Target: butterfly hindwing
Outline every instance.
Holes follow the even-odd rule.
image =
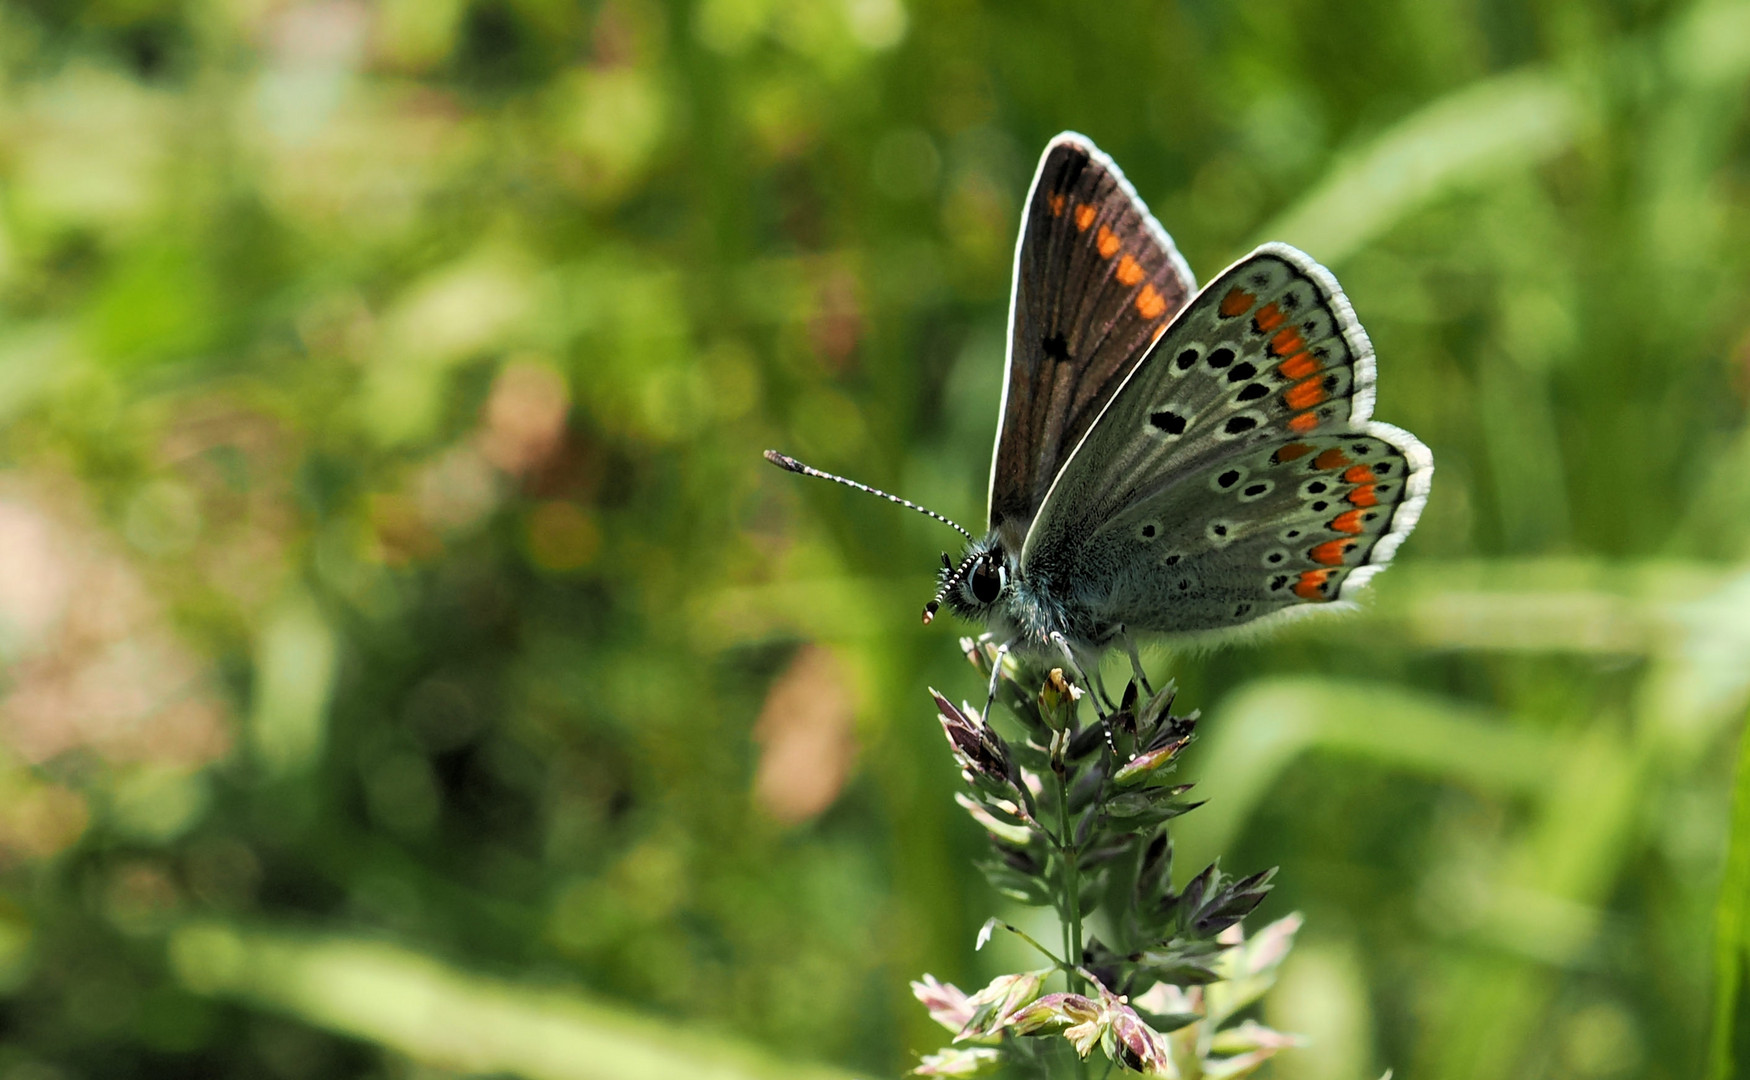
[[[1194,279],[1169,237],[1148,212],[1116,166],[1084,137],[1065,132],[1047,146],[1032,184],[1018,242],[1011,304],[1009,353],[991,481],[990,524],[1017,551],[1058,471],[1154,340],[1195,290]]]
[[[1426,474],[1404,450],[1376,433],[1300,436],[1223,460],[1128,508],[1090,533],[1082,553],[1086,565],[1115,567],[1098,602],[1103,617],[1132,629],[1176,633],[1217,630],[1240,625],[1298,605],[1330,602],[1353,592],[1389,555],[1412,524],[1426,489]]]
[[[1324,269],[1293,248],[1275,244],[1261,248],[1220,275],[1173,323],[1106,408],[1047,496],[1022,552],[1023,572],[1078,584],[1078,600],[1105,621],[1169,633],[1233,627],[1298,604],[1326,602],[1348,595],[1389,558],[1420,512],[1432,470],[1431,456],[1413,435],[1371,420],[1373,369],[1371,346],[1336,283]]]

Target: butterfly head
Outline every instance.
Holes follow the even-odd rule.
[[[938,592],[924,610],[923,620],[927,625],[944,604],[957,615],[972,621],[989,621],[990,614],[1009,590],[1012,577],[1006,554],[995,535],[972,543],[958,564],[951,562],[944,553]]]

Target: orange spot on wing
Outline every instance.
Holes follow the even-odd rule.
[[[1144,319],[1153,320],[1162,316],[1167,308],[1167,302],[1151,284],[1145,284],[1135,298],[1135,306],[1138,312]]]
[[[1105,226],[1101,226],[1097,233],[1096,242],[1097,249],[1102,257],[1109,258],[1119,250],[1121,242],[1118,236]]]
[[[1259,333],[1268,333],[1275,329],[1285,320],[1285,315],[1273,301],[1261,308],[1254,318],[1254,325]]]
[[[1359,508],[1341,513],[1328,524],[1330,528],[1336,531],[1353,534],[1360,534],[1363,530],[1363,525],[1361,520],[1362,512]]]
[[[1339,447],[1331,447],[1320,453],[1313,461],[1314,468],[1321,470],[1334,469],[1351,464],[1351,459],[1347,457]]]
[[[1048,205],[1050,212],[1054,217],[1060,216],[1065,208],[1066,196],[1060,193],[1048,196]]]
[[[1277,371],[1285,378],[1291,380],[1298,380],[1312,374],[1320,369],[1320,365],[1317,359],[1309,352],[1302,352],[1279,364]]]
[[[1271,340],[1270,351],[1277,356],[1290,356],[1304,349],[1306,343],[1297,327],[1289,326],[1277,331]]]
[[[1315,413],[1305,412],[1291,418],[1287,425],[1290,430],[1298,434],[1305,434],[1318,426],[1319,418]]]
[[[1350,483],[1360,484],[1373,482],[1373,474],[1371,468],[1365,465],[1356,465],[1345,472],[1343,479]]]
[[[1225,318],[1236,317],[1248,311],[1256,300],[1255,296],[1237,287],[1230,290],[1220,302],[1218,309],[1220,315]]]
[[[1316,379],[1310,379],[1295,385],[1284,393],[1284,400],[1290,408],[1297,411],[1308,409],[1324,401],[1327,395],[1320,381]]]
[[[1315,600],[1320,597],[1322,588],[1331,574],[1331,570],[1309,570],[1301,573],[1298,581],[1292,590],[1299,597],[1306,600]]]
[[[1347,551],[1353,546],[1353,541],[1346,539],[1335,539],[1318,544],[1310,550],[1309,555],[1314,561],[1327,566],[1333,566],[1341,564]]]
[[[1278,449],[1273,456],[1273,461],[1278,464],[1292,461],[1312,452],[1315,448],[1309,444],[1296,442],[1289,444]]]
[[[1364,484],[1352,490],[1346,497],[1346,501],[1357,507],[1371,507],[1377,505],[1378,501],[1374,484]]]
[[[1097,208],[1090,204],[1078,204],[1075,213],[1075,223],[1079,231],[1086,231],[1093,223],[1097,215]]]
[[[1123,284],[1127,286],[1133,286],[1142,281],[1146,274],[1141,265],[1128,254],[1121,258],[1116,271],[1116,277]]]

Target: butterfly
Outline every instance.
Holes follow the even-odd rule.
[[[1005,376],[990,478],[988,532],[980,539],[935,512],[769,451],[766,458],[790,470],[834,480],[912,507],[960,530],[970,543],[957,563],[944,556],[938,591],[923,612],[927,624],[940,608],[988,626],[1002,646],[1032,653],[1061,651],[1086,663],[1121,641],[1136,659],[1134,633],[1190,639],[1261,626],[1312,610],[1342,605],[1388,562],[1413,528],[1431,487],[1432,455],[1410,432],[1371,419],[1375,376],[1373,348],[1333,275],[1305,254],[1283,243],[1264,244],[1197,289],[1190,268],[1113,161],[1082,135],[1066,131],[1046,146],[1027,197],[1015,256]]]

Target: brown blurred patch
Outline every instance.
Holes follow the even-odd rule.
[[[248,613],[257,611],[281,593],[287,564],[285,551],[288,540],[298,534],[300,521],[290,480],[304,451],[298,434],[250,399],[246,388],[222,387],[176,400],[167,412],[156,455],[164,487],[186,487],[192,502],[191,534],[184,550],[161,551],[145,565],[153,586],[169,596],[191,588],[215,588]],[[149,555],[156,554],[130,534],[135,546]]]
[[[817,284],[815,311],[808,324],[808,333],[814,349],[829,369],[840,375],[854,371],[857,347],[865,332],[859,279],[846,266],[836,265],[829,267]]]
[[[44,859],[68,848],[82,835],[89,821],[90,811],[84,795],[57,784],[40,782],[21,773],[8,776],[0,784],[6,797],[0,803],[0,865],[9,865],[16,860]]]
[[[108,762],[146,762],[199,766],[226,754],[230,744],[225,707],[213,691],[211,670],[177,637],[166,614],[128,561],[108,548],[101,529],[66,498],[67,486],[44,481],[39,490],[16,485],[0,492],[0,643],[10,664],[8,693],[0,701],[0,738],[28,763],[39,764],[75,749],[88,749]]]
[[[1750,328],[1746,328],[1740,335],[1731,353],[1729,379],[1740,406],[1750,406]]]
[[[550,365],[535,359],[522,358],[509,361],[494,381],[484,413],[484,422],[478,441],[481,454],[493,465],[512,476],[523,476],[542,466],[562,446],[570,405],[569,389],[563,376]]]
[[[854,706],[846,670],[831,651],[817,645],[804,646],[770,688],[752,735],[762,748],[754,783],[754,796],[760,807],[782,824],[796,824],[813,818],[832,804],[842,790],[857,752],[854,731]]]
[[[399,489],[371,494],[367,509],[378,556],[388,566],[415,565],[442,557],[447,537],[476,527],[500,508],[513,481],[527,493],[547,497],[529,513],[526,535],[534,558],[545,569],[577,570],[591,563],[600,547],[600,536],[591,510],[574,502],[571,489],[593,489],[593,478],[568,427],[572,403],[565,375],[539,354],[527,353],[509,358],[493,382],[476,428],[463,438],[425,458]]]
[[[634,63],[640,51],[636,27],[621,4],[610,2],[602,5],[594,21],[590,36],[589,65],[600,68],[618,67]]]
[[[281,7],[264,23],[264,44],[276,65],[296,68],[333,66],[349,68],[356,66],[362,55],[369,32],[372,13],[367,5],[353,0],[319,0],[313,3],[294,4]]]

